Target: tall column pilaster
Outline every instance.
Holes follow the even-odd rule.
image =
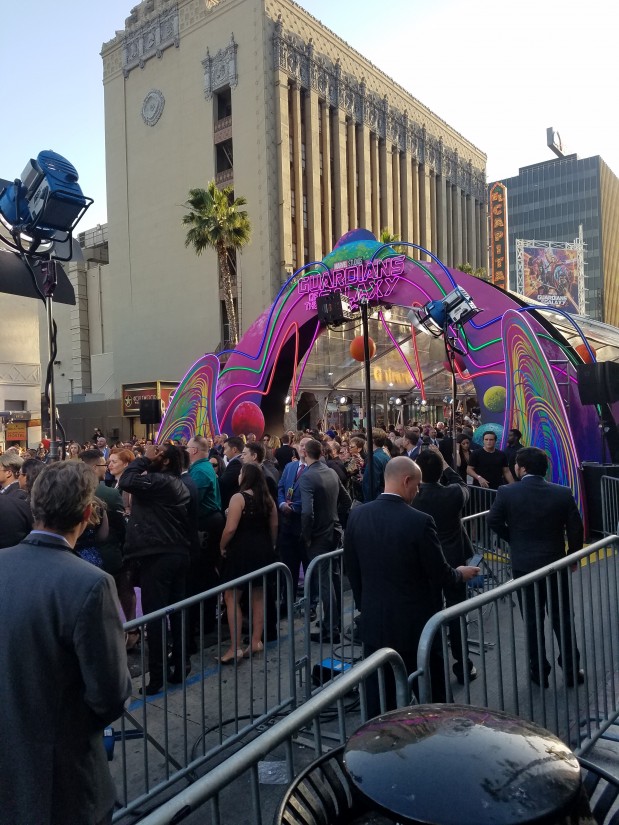
[[[330,251],[333,245],[332,214],[331,204],[332,198],[331,165],[330,161],[331,153],[331,121],[329,107],[324,101],[321,105],[322,139],[322,200],[321,213],[323,230],[322,257]]]
[[[477,257],[475,210],[475,201],[473,196],[469,194],[466,196],[467,218],[467,253],[472,266],[475,268]]]
[[[322,252],[321,194],[320,165],[320,122],[319,101],[317,93],[312,89],[306,92],[305,131],[306,155],[306,168],[308,231],[309,260],[319,260],[323,257]]]
[[[401,205],[400,154],[394,146],[391,153],[391,168],[392,190],[390,201],[392,205],[393,215],[393,233],[402,239],[402,225],[401,214],[402,210]]]
[[[448,228],[446,200],[446,193],[445,178],[442,176],[436,176],[436,202],[437,224],[437,234],[436,253],[442,261],[446,261],[448,256],[447,235]]]
[[[289,116],[289,92],[287,76],[280,71],[276,84],[276,126],[277,142],[279,146],[278,159],[279,248],[280,279],[283,283],[288,270],[292,265],[291,181],[291,166]]]
[[[357,143],[356,128],[353,121],[347,122],[347,188],[349,219],[349,230],[359,226],[357,180],[358,180],[357,165]]]
[[[453,242],[454,248],[453,252],[454,258],[454,266],[463,263],[462,257],[463,253],[462,242],[462,224],[461,201],[461,195],[459,187],[454,185],[452,188],[452,212]]]
[[[357,160],[359,203],[358,223],[360,227],[367,228],[371,228],[372,209],[371,196],[371,190],[370,131],[367,125],[363,123],[357,127]]]
[[[419,193],[420,215],[420,245],[431,252],[432,245],[432,210],[430,184],[430,176],[428,168],[426,164],[420,164],[419,169]],[[422,260],[430,260],[426,255],[422,255]]]
[[[336,107],[331,112],[331,122],[334,164],[332,185],[334,200],[334,235],[337,240],[350,228],[348,221],[348,182],[346,178],[347,170],[346,147],[346,125],[345,118],[340,109]]]
[[[301,110],[301,94],[299,84],[294,84],[291,89],[292,105],[292,135],[293,157],[292,163],[295,198],[295,224],[296,268],[305,263],[304,248],[303,203],[303,179],[302,156],[302,133]]]
[[[421,243],[420,224],[419,168],[420,168],[418,161],[413,159],[411,163],[412,205],[413,233],[412,242],[418,245]],[[415,259],[419,259],[420,255],[419,250],[413,250]]]
[[[371,194],[371,226],[369,227],[374,234],[378,237],[380,232],[380,204],[379,200],[380,194],[380,174],[378,137],[372,133],[370,135],[370,145],[371,149],[370,162]]]
[[[400,180],[401,184],[400,188],[401,210],[401,236],[404,241],[413,242],[413,216],[412,195],[411,172],[411,160],[405,151],[400,154]]]
[[[445,261],[447,265],[452,267],[455,266],[453,239],[452,208],[452,187],[449,181],[445,181],[445,209],[446,231],[446,257]]]

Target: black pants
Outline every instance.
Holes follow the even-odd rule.
[[[430,671],[432,690],[431,702],[442,703],[446,702],[445,681],[443,659],[439,634],[438,638],[435,637],[430,656]],[[381,714],[380,702],[379,679],[377,672],[366,679],[366,693],[368,718],[372,718]],[[385,710],[388,711],[397,709],[395,677],[391,666],[387,665],[384,669],[385,695]],[[407,674],[409,675],[417,670],[417,649],[405,651],[398,651],[404,662]],[[378,649],[365,644],[363,649],[367,658]],[[413,693],[419,702],[418,686],[416,682],[413,682]]]
[[[308,565],[307,553],[301,538],[301,518],[299,514],[289,514],[280,516],[280,528],[278,536],[277,547],[279,558],[290,570],[293,582],[293,595],[296,595],[301,566],[306,570]]]
[[[551,667],[546,656],[544,630],[545,612],[549,612],[553,629],[560,652],[559,665],[563,667],[566,674],[574,674],[574,662],[572,645],[574,636],[573,615],[570,609],[569,598],[569,569],[562,569],[545,581],[540,581],[537,586],[538,594],[538,602],[536,607],[535,594],[536,588],[534,584],[527,585],[517,593],[521,612],[525,625],[529,649],[530,669],[535,676],[540,676],[540,654],[541,658],[542,673],[548,673]],[[527,572],[514,570],[513,575],[516,580]],[[576,666],[579,662],[580,656],[576,647]],[[547,585],[550,593],[550,605],[547,596]],[[562,632],[564,641],[564,648],[562,644]]]
[[[142,596],[142,604],[144,615],[184,599],[186,594],[186,578],[189,562],[188,554],[174,553],[161,553],[140,559],[139,573]],[[163,638],[162,625],[166,618],[153,621],[148,624],[148,658],[151,683],[159,684],[163,683],[164,663],[165,659],[162,647]],[[182,669],[182,616],[180,612],[170,614],[170,620],[172,643],[172,666]]]
[[[462,635],[460,622],[459,618],[449,623],[449,637],[451,652],[453,657],[456,662],[460,663],[468,661],[468,647],[466,643],[466,633],[465,636],[465,654],[463,659],[462,642]],[[450,607],[465,602],[467,597],[465,581],[451,584],[444,585],[443,592],[445,599],[445,606]]]

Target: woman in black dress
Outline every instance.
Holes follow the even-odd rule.
[[[231,496],[226,522],[219,547],[224,560],[221,577],[224,582],[249,574],[276,561],[275,549],[277,534],[277,509],[268,489],[263,472],[257,464],[243,464],[239,476],[239,492]],[[262,638],[264,621],[263,580],[257,578],[252,584],[251,593],[252,633],[249,647],[243,652],[242,642],[241,588],[227,589],[224,593],[228,623],[230,631],[230,647],[219,659],[220,664],[230,664],[242,657],[249,657],[263,650]]]

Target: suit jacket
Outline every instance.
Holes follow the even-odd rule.
[[[287,464],[281,474],[278,484],[278,509],[286,501],[290,502],[295,513],[301,515],[301,490],[299,485],[300,477],[307,468],[298,461],[294,461]],[[304,467],[303,471],[299,473],[300,467]]]
[[[435,523],[443,552],[448,563],[454,567],[466,564],[466,560],[473,556],[473,548],[461,522],[462,511],[469,498],[469,490],[458,474],[448,467],[444,472],[442,478],[446,485],[439,483],[422,483],[418,494],[411,505],[415,508],[431,516]]]
[[[361,612],[361,640],[374,648],[389,646],[400,652],[416,651],[423,628],[433,614],[442,609],[442,586],[461,581],[461,575],[447,563],[443,554],[433,519],[429,516],[414,509],[398,496],[383,494],[377,500],[351,510],[344,538],[344,556],[346,571],[352,587],[356,605]]]
[[[512,484],[499,487],[487,519],[490,528],[509,543],[512,569],[519,572],[530,572],[564,557],[566,534],[569,552],[576,552],[582,548],[584,538],[583,523],[571,490],[564,486],[548,482],[540,476],[525,476],[519,484]]]
[[[242,466],[242,462],[239,456],[235,456],[227,465],[219,480],[219,487],[221,499],[222,510],[225,512],[229,505],[232,496],[239,491],[238,479]]]
[[[114,580],[100,569],[76,557],[59,538],[33,533],[17,546],[0,551],[0,701],[0,726],[2,743],[0,750],[0,825],[22,823],[88,825],[100,821],[112,808],[115,797],[102,738],[102,729],[120,716],[131,689],[120,612]]]
[[[31,530],[33,521],[29,500],[13,495],[0,495],[0,548],[12,547],[26,537]]]
[[[316,548],[320,552],[328,552],[336,547],[339,536],[338,502],[340,484],[337,474],[322,461],[314,461],[302,474],[299,479],[302,503],[302,537],[308,547]]]

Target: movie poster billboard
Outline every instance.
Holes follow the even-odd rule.
[[[581,282],[582,249],[576,244],[543,244],[536,242],[535,246],[527,245],[527,241],[521,241],[522,251],[523,292],[524,296],[549,306],[556,307],[568,312],[577,313],[581,312],[580,280]]]

